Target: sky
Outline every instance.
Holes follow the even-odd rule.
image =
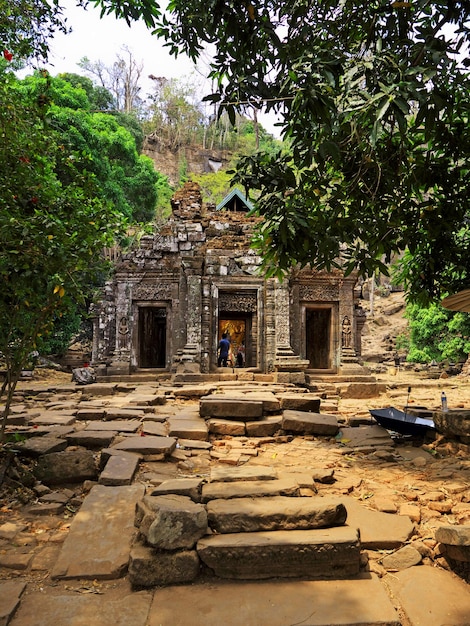
[[[148,95],[152,88],[152,81],[147,78],[149,74],[167,79],[188,77],[195,74],[201,77],[201,97],[211,92],[210,84],[205,81],[208,66],[202,59],[196,68],[191,60],[182,54],[176,59],[168,53],[161,40],[151,34],[144,24],[136,22],[129,27],[123,19],[117,19],[112,15],[106,15],[100,19],[100,10],[90,5],[86,10],[76,6],[75,0],[61,0],[68,26],[72,28],[72,32],[66,35],[57,33],[51,41],[49,63],[46,67],[53,76],[62,72],[81,73],[78,63],[85,56],[91,61],[101,61],[110,66],[125,46],[129,49],[137,63],[143,62],[144,67],[142,73],[142,96]],[[258,119],[267,131],[279,137],[279,130],[274,127],[275,117],[259,114]]]

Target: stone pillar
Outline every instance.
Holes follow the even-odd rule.
[[[118,283],[116,291],[115,338],[115,344],[114,357],[111,363],[112,374],[130,374],[131,345],[131,333],[129,321],[131,313],[131,303],[129,291],[129,286],[125,283]]]
[[[289,283],[286,281],[280,282],[276,280],[274,290],[275,312],[276,345],[275,366],[277,370],[290,371],[301,371],[306,370],[309,364],[308,360],[301,359],[300,355],[295,354],[290,342],[290,304]]]
[[[179,356],[180,362],[186,365],[190,363],[199,364],[200,360],[201,344],[201,318],[202,310],[201,279],[199,276],[191,275],[187,277],[187,296],[186,319],[186,343]],[[199,370],[199,366],[195,369]]]
[[[265,322],[264,345],[264,354],[260,354],[264,372],[271,372],[275,370],[276,352],[276,320],[274,279],[270,279],[265,282],[265,296],[264,301]]]
[[[203,276],[202,283],[202,301],[201,324],[201,373],[210,373],[211,357],[211,352],[215,351],[217,338],[212,336],[213,332],[212,316],[211,311],[211,284],[209,278]]]

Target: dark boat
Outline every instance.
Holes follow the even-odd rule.
[[[403,435],[420,436],[424,436],[427,430],[435,430],[435,426],[433,420],[429,418],[421,417],[401,411],[393,407],[381,409],[376,409],[368,411],[380,425],[388,430],[396,432]]]

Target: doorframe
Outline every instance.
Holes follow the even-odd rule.
[[[210,363],[210,369],[213,370],[217,368],[217,356],[219,320],[221,311],[219,311],[219,293],[253,292],[257,299],[256,312],[247,312],[246,317],[251,316],[252,348],[252,363],[250,370],[262,368],[265,355],[261,348],[264,343],[264,309],[262,301],[262,286],[258,281],[255,283],[247,281],[246,283],[221,283],[213,284],[211,289],[212,303],[211,339],[212,344],[210,351],[211,356]],[[233,315],[239,314],[243,316],[244,312],[232,311]],[[253,340],[253,332],[256,332],[256,340]],[[230,311],[222,311],[225,313],[230,313]]]
[[[171,364],[171,359],[172,349],[171,340],[172,336],[171,311],[171,303],[168,301],[136,301],[133,303],[134,325],[135,331],[133,345],[133,359],[135,362],[135,367],[138,369],[148,369],[164,371],[169,371]],[[165,351],[165,368],[142,368],[140,364],[140,347],[141,343],[140,332],[140,310],[145,308],[165,309],[166,326],[165,339],[166,344]]]
[[[310,373],[325,374],[336,374],[339,369],[339,354],[338,313],[339,305],[335,302],[302,302],[300,308],[301,344],[301,355],[303,359],[307,359],[307,310],[330,310],[329,356],[330,367],[326,368],[310,368],[306,370]]]

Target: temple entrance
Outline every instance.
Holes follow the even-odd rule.
[[[222,336],[226,332],[231,344],[229,356],[229,365],[233,367],[248,367],[252,366],[253,360],[252,335],[252,320],[251,315],[221,312],[219,317],[217,346]]]
[[[139,367],[144,368],[166,368],[166,332],[167,328],[166,307],[139,307]]]
[[[331,326],[332,308],[311,308],[306,308],[305,313],[306,317],[305,322],[306,352],[306,358],[310,362],[309,369],[329,369],[332,367],[331,350]]]

